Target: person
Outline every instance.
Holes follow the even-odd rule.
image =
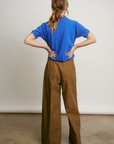
[[[61,120],[60,97],[61,87],[62,89],[62,94],[64,102],[66,113],[68,117],[69,127],[69,135],[68,139],[70,143],[77,144],[81,144],[80,127],[81,129],[80,120],[80,115],[78,107],[77,96],[76,81],[77,83],[76,70],[74,63],[74,56],[75,58],[74,52],[76,49],[96,42],[96,38],[95,37],[90,30],[86,28],[81,24],[78,21],[68,18],[69,13],[68,9],[69,3],[68,5],[68,0],[52,0],[51,5],[51,7],[53,11],[48,21],[44,22],[39,26],[35,29],[32,30],[30,34],[26,37],[24,43],[32,46],[45,49],[48,53],[48,56],[47,61],[44,72],[43,84],[42,105],[42,115],[41,134],[41,138],[42,144],[60,144],[61,140]],[[80,43],[74,45],[76,39],[82,36],[87,39]],[[39,43],[35,41],[33,41],[39,37],[41,37],[47,44],[47,45]],[[67,16],[65,16],[65,15],[67,11]]]

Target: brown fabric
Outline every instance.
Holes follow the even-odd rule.
[[[55,61],[48,57],[44,72],[43,85],[42,107],[42,113],[41,132],[41,140],[42,144],[60,144],[61,142],[61,95],[61,87],[62,89],[62,94],[65,108],[67,116],[68,116],[69,128],[69,135],[68,140],[72,141],[73,143],[74,144],[81,144],[80,127],[80,116],[78,108],[77,98],[76,81],[77,83],[76,76],[76,72],[74,63],[74,59],[71,59],[63,62],[57,61]]]

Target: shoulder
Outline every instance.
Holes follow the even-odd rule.
[[[66,20],[71,24],[78,24],[78,21],[75,20],[68,17],[65,17]]]
[[[45,24],[49,23],[49,20],[46,20],[42,22],[43,25],[47,25]]]
[[[41,28],[45,28],[49,25],[46,25],[50,22],[48,21],[44,21],[46,22],[42,22],[41,26],[43,27]]]
[[[39,26],[44,27],[48,24],[49,21],[44,21],[46,22],[42,22]]]

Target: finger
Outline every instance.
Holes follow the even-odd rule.
[[[53,57],[53,55],[54,54],[50,53],[50,56]]]
[[[55,54],[53,51],[52,54]]]
[[[56,57],[56,54],[54,54],[54,57]]]
[[[67,53],[68,56],[71,54]]]
[[[58,54],[52,53],[52,55],[56,55]]]
[[[54,57],[52,56],[54,55],[50,54],[52,58]]]
[[[52,53],[55,54],[57,53]]]
[[[56,57],[54,56],[56,55],[52,54],[51,53],[52,57]]]
[[[51,51],[54,53],[56,51]]]

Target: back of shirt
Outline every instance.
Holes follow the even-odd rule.
[[[44,22],[30,33],[33,33],[35,37],[36,40],[39,37],[41,37],[47,44],[51,49],[53,52],[54,50],[57,55],[54,55],[56,56],[52,58],[48,53],[48,56],[52,59],[58,61],[65,61],[70,60],[68,59],[72,59],[76,56],[73,54],[74,55],[70,58],[66,54],[65,56],[66,52],[70,52],[75,42],[76,38],[83,36],[83,37],[87,38],[88,34],[89,34],[90,30],[86,28],[77,21],[69,19],[68,17],[62,16],[58,23],[57,22],[57,27],[54,33],[54,30],[51,35],[51,28],[50,30],[49,25],[47,25],[49,21]]]

